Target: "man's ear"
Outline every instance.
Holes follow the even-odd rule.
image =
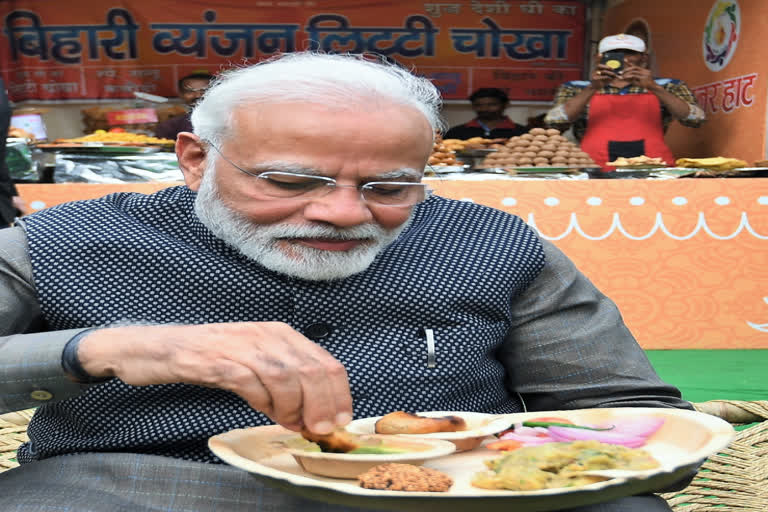
[[[175,149],[180,168],[184,175],[185,182],[188,188],[197,192],[202,179],[206,165],[206,159],[207,153],[201,139],[192,133],[188,132],[180,132],[177,137]]]

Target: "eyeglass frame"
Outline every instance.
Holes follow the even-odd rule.
[[[328,176],[306,174],[281,171],[264,171],[256,173],[240,167],[225,156],[218,147],[209,140],[205,139],[201,139],[202,142],[215,150],[221,158],[238,170],[247,175],[257,178],[264,179],[263,176],[267,174],[274,174],[304,178],[310,178],[326,182],[330,190],[321,197],[329,194],[337,188],[354,188],[359,191],[361,200],[366,204],[372,204],[378,207],[413,207],[425,201],[435,191],[424,183],[389,181],[373,181],[358,185],[339,185],[336,179]],[[415,203],[397,204],[386,204],[368,200],[362,192],[372,185],[418,185],[422,187],[424,195],[423,199]],[[302,200],[301,194],[296,196],[280,198],[279,199],[287,199]]]

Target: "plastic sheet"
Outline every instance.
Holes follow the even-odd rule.
[[[175,153],[155,153],[147,155],[138,155],[106,157],[102,155],[78,154],[65,154],[61,153],[56,155],[56,161],[54,173],[54,183],[121,183],[183,181],[183,175],[179,168]]]

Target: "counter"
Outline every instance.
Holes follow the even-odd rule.
[[[426,179],[440,196],[484,204],[521,216],[545,238],[556,243],[597,286],[617,303],[629,327],[645,349],[695,349],[768,348],[768,179],[586,180],[514,180],[498,177],[474,180]],[[148,193],[170,185],[166,183],[140,183],[120,185],[77,184],[18,185],[21,196],[35,209],[73,200],[99,197],[118,190]]]

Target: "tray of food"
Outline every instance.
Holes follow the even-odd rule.
[[[175,144],[174,140],[127,132],[123,130],[113,131],[98,130],[82,137],[57,139],[51,143],[37,144],[36,147],[44,151],[52,151],[68,153],[124,154],[132,154],[149,153],[163,151],[172,151]]]
[[[649,157],[645,155],[627,158],[625,157],[618,157],[616,160],[606,163],[607,166],[615,167],[617,172],[625,170],[655,169],[667,167],[669,164],[659,157]]]
[[[524,174],[549,173],[571,173],[580,172],[583,166],[576,165],[574,166],[523,166],[506,168],[514,173]]]
[[[171,151],[172,147],[165,147],[157,145],[146,145],[140,146],[124,144],[95,144],[91,143],[83,144],[52,143],[50,144],[38,144],[36,147],[44,151],[51,152],[86,154],[102,154],[106,155],[125,154],[142,154],[155,153],[163,151]]]
[[[327,436],[304,436],[275,425],[235,430],[209,438],[209,447],[222,461],[249,472],[269,485],[299,496],[352,506],[407,510],[463,511],[472,506],[482,507],[483,511],[543,511],[580,506],[658,490],[690,475],[704,459],[727,446],[735,434],[730,424],[714,416],[687,410],[639,408],[609,408],[495,415],[448,411],[412,413],[397,411],[381,417],[361,419]]]

